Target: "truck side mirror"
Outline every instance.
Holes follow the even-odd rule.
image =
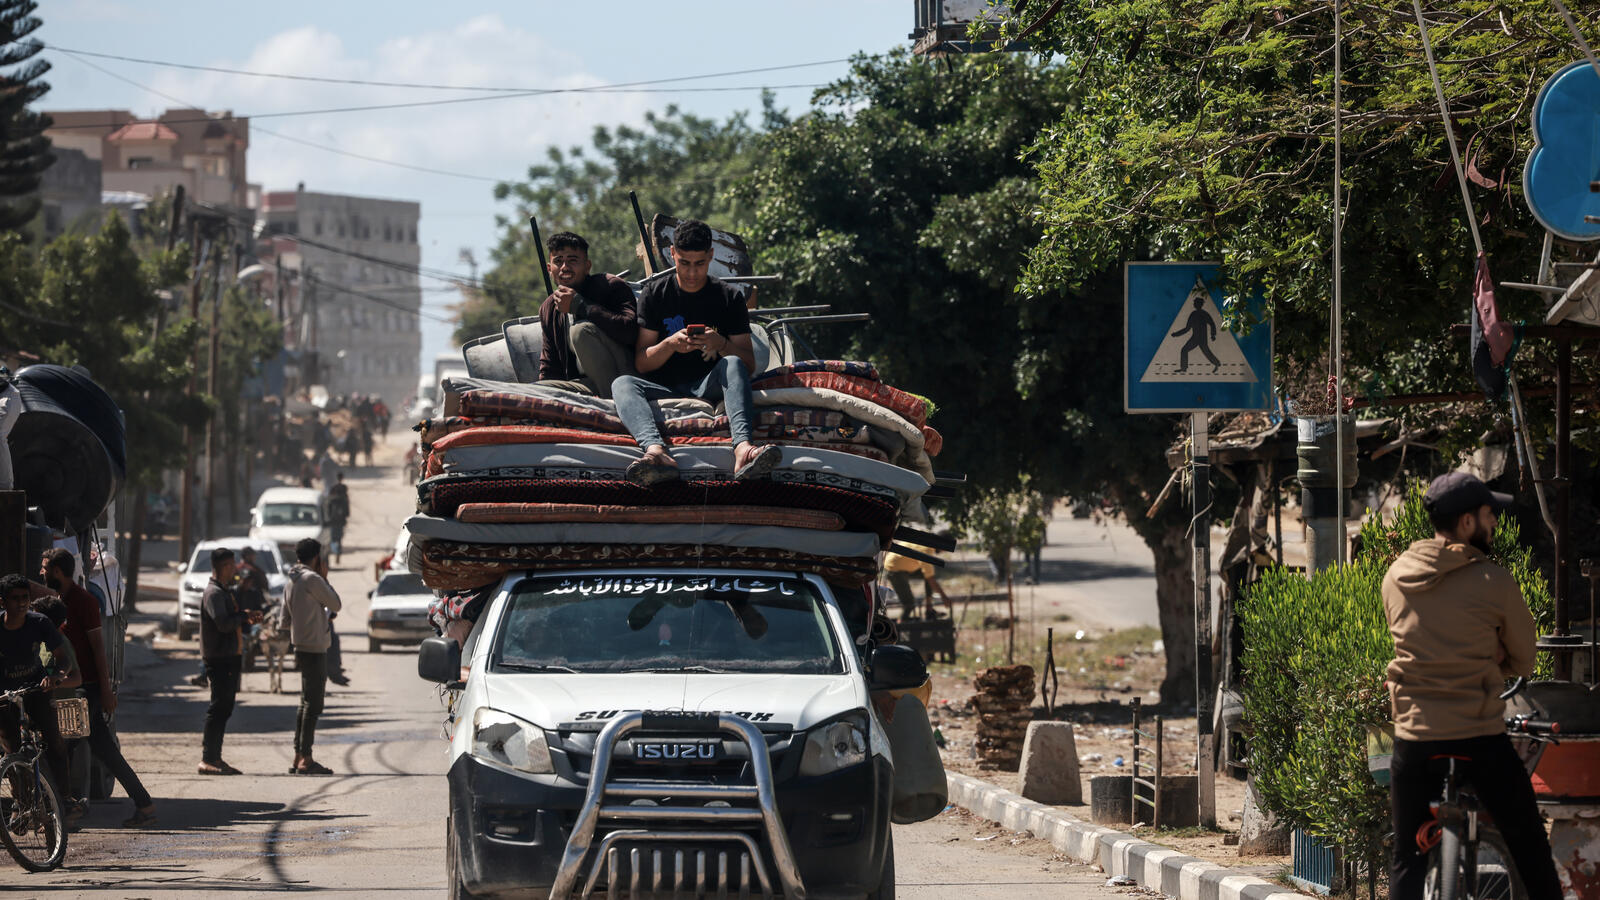
[[[900,645],[881,645],[872,652],[868,681],[874,690],[893,690],[919,688],[929,677],[925,663],[918,652],[911,647]]]
[[[418,675],[425,680],[449,686],[460,685],[461,649],[454,640],[442,637],[431,637],[424,640],[421,645],[418,658]]]

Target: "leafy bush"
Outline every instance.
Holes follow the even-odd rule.
[[[1244,722],[1250,740],[1250,764],[1263,805],[1292,824],[1359,857],[1375,845],[1388,826],[1388,797],[1367,775],[1365,729],[1390,725],[1390,707],[1382,681],[1394,651],[1382,606],[1381,583],[1388,566],[1411,542],[1432,537],[1433,530],[1422,504],[1423,484],[1412,484],[1404,503],[1388,522],[1374,516],[1361,528],[1361,552],[1348,565],[1326,569],[1309,578],[1279,567],[1248,590],[1240,609],[1244,631]],[[1544,634],[1553,622],[1550,588],[1533,562],[1531,549],[1520,544],[1520,531],[1514,519],[1505,518],[1495,532],[1492,557],[1512,573]],[[1548,678],[1548,660],[1540,659],[1540,673]]]

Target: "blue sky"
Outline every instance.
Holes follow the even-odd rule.
[[[59,48],[212,66],[353,79],[540,88],[589,86],[827,60],[906,45],[913,15],[912,0],[656,3],[615,0],[585,3],[511,2],[424,3],[417,0],[289,0],[249,5],[196,0],[54,0],[40,4],[40,39]],[[824,83],[846,72],[845,62],[820,66],[683,83],[685,87],[748,86],[731,92],[617,93],[510,98],[454,106],[262,119],[253,123],[249,178],[270,190],[291,190],[302,180],[309,190],[410,199],[422,203],[420,237],[424,266],[461,272],[460,249],[471,248],[481,262],[496,240],[495,213],[510,211],[493,200],[491,182],[425,174],[328,153],[263,134],[259,128],[373,157],[493,179],[517,177],[551,145],[585,144],[594,126],[641,122],[645,111],[673,104],[703,116],[759,107],[759,86]],[[184,70],[94,58],[87,62],[193,105],[248,115],[474,95],[449,91],[306,83]],[[47,50],[52,90],[39,105],[46,109],[123,108],[147,115],[178,104],[112,77],[63,52]],[[447,347],[449,327],[424,321],[424,360]],[[779,104],[795,112],[807,107],[809,87],[778,90]],[[423,296],[436,313],[455,297],[435,290]]]

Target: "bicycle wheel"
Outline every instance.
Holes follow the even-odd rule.
[[[1443,830],[1438,843],[1430,852],[1423,896],[1429,900],[1527,900],[1527,895],[1504,840],[1494,827],[1479,823],[1479,841],[1474,845],[1472,859],[1466,858],[1461,834],[1453,828]]]
[[[1461,852],[1462,846],[1459,833],[1448,827],[1442,830],[1439,840],[1429,852],[1427,873],[1424,886],[1424,897],[1428,900],[1466,900],[1461,891],[1463,861]]]
[[[66,852],[67,832],[63,806],[54,785],[36,766],[35,762],[14,757],[0,762],[0,839],[9,854],[25,869],[35,872],[52,870],[62,863]]]
[[[1494,826],[1479,824],[1479,840],[1476,856],[1476,880],[1474,900],[1527,900],[1527,894],[1508,848],[1503,838]]]

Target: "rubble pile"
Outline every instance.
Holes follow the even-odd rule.
[[[988,668],[973,679],[977,692],[967,703],[979,716],[976,746],[981,768],[1015,771],[1020,767],[1022,746],[1032,714],[1032,704],[1035,688],[1035,671],[1028,664]]]

